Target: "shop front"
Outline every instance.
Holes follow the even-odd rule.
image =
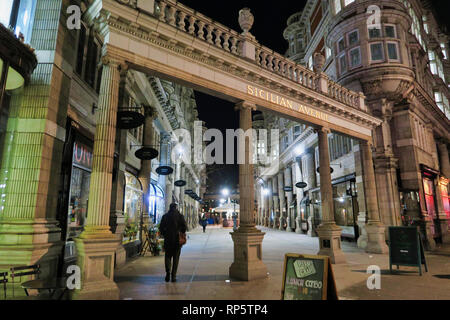
[[[437,202],[436,191],[435,183],[439,173],[436,171],[421,164],[422,177],[423,189],[424,196],[425,206],[430,222],[430,226],[431,236],[436,240],[441,237],[440,222],[438,211]]]
[[[88,215],[88,209],[90,185],[90,179],[92,168],[92,143],[81,135],[72,126],[70,129],[71,133],[72,143],[70,143],[72,152],[70,171],[67,171],[68,177],[68,190],[65,191],[68,193],[67,199],[66,214],[62,217],[61,222],[65,244],[64,257],[63,261],[64,265],[64,269],[69,265],[75,263],[77,257],[74,239],[80,236],[84,229]]]

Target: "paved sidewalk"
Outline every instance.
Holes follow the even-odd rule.
[[[266,279],[247,282],[229,280],[228,271],[233,259],[233,243],[229,233],[233,230],[207,227],[205,234],[199,228],[189,233],[187,245],[183,247],[176,283],[165,283],[164,256],[155,257],[149,256],[137,258],[116,270],[115,279],[121,291],[121,299],[147,299],[156,300],[160,299],[221,300],[279,300],[281,291],[284,253],[316,254],[318,250],[318,239],[277,230],[261,228],[266,233],[263,243],[263,260],[267,267],[269,274]],[[400,267],[402,272],[394,275],[389,274],[389,255],[370,255],[357,248],[354,243],[342,242],[343,250],[347,259],[347,264],[333,265],[338,294],[341,299],[450,299],[450,247],[442,247],[436,252],[426,255],[429,271],[420,277],[416,268],[408,267]],[[381,290],[369,290],[366,285],[367,277],[366,270],[369,265],[379,265],[382,271],[381,282]]]

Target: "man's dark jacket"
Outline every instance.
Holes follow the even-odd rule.
[[[179,247],[179,232],[186,232],[187,226],[186,228],[186,223],[183,215],[178,212],[180,211],[176,210],[174,211],[170,211],[163,216],[160,225],[160,231],[164,238],[164,247],[166,251],[168,250],[175,249]]]

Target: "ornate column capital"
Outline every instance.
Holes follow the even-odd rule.
[[[255,111],[256,109],[256,105],[253,103],[245,101],[241,101],[235,105],[235,110],[238,111],[243,110],[247,110],[249,109]]]

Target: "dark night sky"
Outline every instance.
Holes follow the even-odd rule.
[[[260,43],[282,54],[287,50],[288,44],[283,37],[283,32],[285,28],[288,17],[294,13],[302,10],[307,0],[279,0],[274,2],[251,0],[204,1],[194,0],[181,0],[180,2],[215,20],[236,31],[241,32],[238,21],[238,13],[240,9],[248,6],[256,19],[250,32],[251,32]],[[238,119],[238,113],[233,110],[233,104],[229,102],[198,92],[195,92],[199,114],[199,118],[206,122],[207,128],[216,128],[221,130],[237,128],[239,124]],[[233,188],[238,182],[238,165],[228,165],[212,174],[208,182],[208,192],[220,189],[224,187]],[[448,16],[450,5],[450,1],[446,0],[435,0],[431,1],[436,9],[439,21],[447,26],[447,30],[450,30],[450,22]]]

